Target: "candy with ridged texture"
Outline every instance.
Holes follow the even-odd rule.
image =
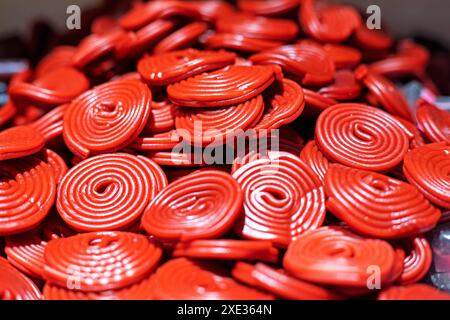
[[[160,150],[169,150],[175,148],[182,140],[182,139],[177,130],[169,130],[169,131],[158,133],[145,133],[137,137],[128,147],[138,150],[148,151],[153,150],[159,151]]]
[[[153,100],[152,103],[151,113],[148,121],[144,129],[143,128],[143,133],[161,133],[166,132],[172,130],[175,126],[175,118],[177,106],[172,103],[166,98],[161,98],[163,99],[157,101]]]
[[[426,136],[430,141],[435,142],[445,141],[450,142],[450,112],[440,109],[434,105],[425,101],[421,99],[418,102],[418,107],[416,115],[418,125],[420,129]]]
[[[41,294],[37,286],[28,278],[12,267],[5,264],[0,263],[0,292],[2,293],[1,298],[3,300],[41,300],[42,298]]]
[[[430,246],[427,240],[424,236],[418,236],[404,239],[399,242],[400,247],[404,248],[407,254],[404,260],[404,264],[403,271],[400,277],[397,282],[402,285],[406,285],[418,282],[425,276],[429,269],[431,265],[432,261],[432,251]]]
[[[323,48],[334,62],[336,69],[351,69],[355,67],[359,64],[362,59],[362,53],[357,49],[353,47],[337,44],[324,44]]]
[[[299,6],[302,1],[300,0],[280,0],[276,1],[272,0],[239,0],[238,3],[238,8],[244,12],[252,13],[256,15],[271,16],[276,16],[285,14],[295,9]]]
[[[196,44],[202,34],[207,31],[208,25],[203,22],[193,22],[179,29],[166,37],[157,44],[153,50],[154,53],[156,54],[189,48]]]
[[[30,127],[26,126],[15,126],[17,127],[12,127],[0,132],[0,161],[24,157],[35,153],[42,149],[44,145],[44,139],[42,135],[36,130]]]
[[[310,166],[311,168],[322,181],[323,181],[329,166],[329,161],[322,153],[317,146],[316,141],[309,141],[302,150],[300,154],[300,159]]]
[[[39,118],[35,121],[29,124],[30,127],[38,131],[42,135],[44,139],[46,144],[48,144],[60,137],[62,137],[63,127],[63,120],[64,114],[69,104],[63,104],[63,105],[56,107]]]
[[[270,40],[253,38],[244,36],[238,33],[215,33],[208,36],[205,41],[205,47],[212,49],[226,49],[252,53],[274,48],[282,45],[282,42]]]
[[[348,101],[355,100],[361,96],[362,90],[362,86],[356,79],[353,72],[349,70],[337,70],[335,74],[334,82],[328,85],[321,88],[318,93],[327,98],[334,99],[340,101]]]

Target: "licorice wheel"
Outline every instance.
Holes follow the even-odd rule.
[[[362,58],[362,53],[357,49],[350,46],[329,43],[324,45],[323,44],[323,48],[334,63],[337,70],[338,69],[351,69],[357,66],[361,62]]]
[[[263,96],[259,95],[254,98],[238,105],[212,108],[187,108],[179,107],[175,119],[175,124],[178,134],[187,142],[194,145],[208,145],[212,143],[219,144],[227,143],[229,140],[239,136],[239,132],[244,133],[244,130],[255,127],[255,123],[259,123],[264,111]]]
[[[313,171],[314,171],[321,181],[323,181],[329,166],[329,160],[325,157],[317,146],[316,142],[313,140],[307,143],[301,151],[300,155],[300,159],[310,166]]]
[[[277,269],[262,263],[258,263],[252,265],[238,261],[232,271],[233,276],[239,280],[249,285],[269,292],[282,299],[299,300],[336,300],[341,298],[339,295],[326,288],[321,287],[296,278],[290,275],[283,269]]]
[[[409,147],[409,139],[402,127],[392,116],[381,110],[366,105],[353,103],[338,104],[328,108],[321,113],[317,121],[315,131],[315,140],[320,149],[328,159],[357,169],[385,172],[391,170],[401,162]]]
[[[442,110],[432,104],[427,102],[424,100],[420,100],[418,103],[419,106],[417,110],[416,115],[418,125],[421,130],[431,142],[436,142],[445,141],[450,142],[450,114],[448,111]]]
[[[35,227],[44,220],[54,203],[56,192],[56,183],[52,169],[43,161],[33,156],[29,156],[23,158],[5,161],[0,161],[0,172],[3,178],[0,184],[0,234],[2,236],[15,234],[27,231]]]
[[[30,127],[26,126],[15,126],[17,127],[12,127],[0,132],[0,161],[12,159],[20,158],[36,153],[44,147],[44,139],[42,135],[36,130]]]
[[[359,28],[356,29],[353,37],[355,42],[360,48],[369,50],[374,51],[385,51],[389,49],[392,45],[394,41],[388,34],[381,30],[377,29],[368,29],[367,25],[362,24]]]
[[[326,52],[320,45],[305,41],[296,44],[283,46],[255,54],[250,57],[250,61],[258,65],[271,65],[273,64],[278,65],[288,74],[300,79],[302,85],[322,85],[332,81],[334,77],[335,67],[333,62]]]
[[[45,148],[33,155],[46,163],[50,168],[54,176],[56,184],[59,184],[67,172],[68,170],[67,164],[66,164],[64,159],[57,153],[47,148]]]
[[[2,300],[41,300],[42,296],[39,290],[35,284],[29,279],[24,275],[10,266],[0,263],[0,292],[2,292]]]
[[[222,68],[235,62],[235,54],[223,51],[201,51],[194,49],[186,49],[158,54],[150,56],[145,56],[139,60],[137,67],[138,72],[145,81],[151,85],[167,85],[204,72]]]
[[[198,12],[202,21],[205,21],[209,23],[214,23],[221,15],[225,15],[234,13],[234,7],[228,2],[221,0],[217,1],[193,1],[189,4],[194,7]]]
[[[170,99],[175,103],[183,106],[196,107],[218,107],[237,104],[244,102],[258,95],[266,89],[276,79],[282,79],[281,70],[275,66],[244,66],[232,65],[215,71],[198,75],[168,86],[167,91]]]
[[[395,116],[394,118],[401,123],[405,131],[410,137],[410,149],[414,149],[415,148],[426,144],[425,138],[424,137],[418,127],[413,123],[403,118]]]
[[[138,150],[148,151],[155,150],[157,151],[162,150],[169,150],[175,148],[183,140],[177,131],[178,130],[168,130],[170,131],[160,133],[150,134],[143,134],[136,138],[128,147]]]
[[[276,16],[288,13],[300,6],[301,0],[283,0],[279,1],[267,0],[238,0],[238,8],[244,12],[252,13],[256,15],[271,16]]]
[[[249,162],[232,173],[240,185],[244,194],[244,213],[235,228],[238,234],[246,238],[260,240],[269,240],[284,248],[292,241],[308,230],[317,228],[321,226],[325,217],[325,202],[322,184],[314,172],[296,156],[286,152],[269,151],[266,157]]]
[[[36,78],[38,78],[44,75],[53,70],[63,67],[67,67],[71,65],[72,59],[75,52],[76,48],[72,46],[57,46],[50,51],[47,55],[42,58],[36,66],[34,71]]]
[[[309,89],[303,88],[305,103],[305,109],[303,113],[303,116],[316,118],[322,111],[338,103],[337,101],[331,98],[325,97],[319,93]]]
[[[63,124],[63,137],[69,149],[75,154],[82,157],[119,150],[133,141],[144,128],[150,115],[152,95],[148,87],[139,81],[131,79],[126,79],[109,82],[98,86],[86,92],[71,102],[64,115]]]
[[[324,181],[325,193],[327,197],[326,205],[327,209],[358,233],[377,238],[399,238],[417,235],[433,228],[441,217],[440,211],[436,208],[414,187],[407,183],[378,173],[355,169],[332,163],[328,169]]]
[[[166,37],[157,44],[153,50],[154,54],[160,54],[166,52],[177,50],[185,49],[195,45],[201,35],[208,29],[208,25],[203,22],[193,22],[177,30],[171,34]]]
[[[429,269],[431,265],[432,261],[432,251],[430,245],[427,240],[424,236],[418,236],[414,237],[408,238],[399,241],[400,247],[405,249],[406,253],[404,261],[403,271],[400,277],[397,282],[402,285],[406,285],[415,283],[421,280],[425,276]]]
[[[59,137],[62,137],[63,127],[63,120],[64,114],[69,104],[64,104],[57,107],[48,112],[44,115],[28,125],[33,128],[39,132],[43,137],[46,144],[47,144]]]
[[[254,241],[240,240],[219,239],[215,240],[195,240],[191,242],[181,242],[174,246],[173,257],[187,257],[193,259],[224,260],[244,260],[265,261],[270,263],[274,263],[278,261],[278,249],[274,247],[270,241]]]
[[[205,46],[211,49],[224,49],[237,50],[235,51],[254,53],[281,46],[283,42],[262,39],[252,38],[244,36],[238,33],[215,33],[207,37],[205,41]]]
[[[274,298],[270,295],[252,288],[240,284],[228,276],[220,266],[210,263],[191,261],[185,258],[179,258],[170,260],[160,267],[155,273],[153,277],[153,287],[154,299],[161,300],[229,300],[269,300]]]
[[[330,84],[319,89],[318,93],[327,98],[334,99],[338,101],[349,101],[354,100],[360,97],[362,90],[361,84],[357,81],[353,72],[349,70],[337,70],[334,78],[334,82]]]
[[[427,144],[409,151],[404,158],[403,169],[405,176],[409,182],[420,190],[429,201],[443,208],[450,209],[450,184],[449,180],[450,164],[450,146],[448,142]]]
[[[192,167],[203,166],[205,163],[202,153],[192,152],[193,151],[185,152],[179,152],[176,150],[165,150],[161,151],[151,151],[147,153],[148,157],[158,164],[162,166],[179,167]]]
[[[62,219],[71,227],[79,231],[98,231],[123,229],[135,223],[144,211],[147,205],[167,184],[167,180],[163,171],[157,164],[145,157],[122,153],[115,153],[96,156],[82,161],[70,169],[61,182],[58,189],[57,208]]]
[[[171,103],[167,98],[163,98],[162,100],[158,101],[153,100],[152,102],[151,113],[148,121],[146,125],[143,130],[143,133],[160,133],[167,132],[175,128],[175,118],[177,106]]]
[[[423,284],[410,284],[412,285],[400,286],[394,286],[384,290],[378,295],[378,300],[450,300],[450,294],[439,290],[429,285]]]
[[[87,292],[95,292],[121,288],[128,286],[148,276],[156,267],[162,255],[162,250],[143,235],[128,232],[112,231],[103,231],[80,234],[65,238],[54,239],[48,242],[44,252],[44,258],[46,263],[44,267],[44,277],[48,283],[71,289]]]
[[[302,88],[294,81],[287,79],[283,79],[280,83],[276,83],[273,92],[269,93],[269,98],[265,105],[265,110],[263,116],[254,127],[255,130],[266,129],[277,129],[283,125],[291,123],[301,115],[304,107],[304,97]]]
[[[382,285],[391,281],[392,277],[391,273],[395,264],[396,256],[394,250],[388,242],[382,240],[362,238],[342,227],[328,226],[309,231],[297,239],[291,242],[283,260],[283,266],[288,272],[301,279],[326,285],[343,286],[367,289],[368,278],[371,274],[368,268],[372,266],[377,266],[377,274]]]

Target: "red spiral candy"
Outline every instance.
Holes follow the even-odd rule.
[[[281,46],[284,43],[277,41],[269,40],[253,38],[247,37],[237,33],[215,33],[209,36],[208,36],[205,42],[205,46],[211,49],[228,49],[237,51],[254,53]]]
[[[324,110],[319,117],[316,124],[315,133],[315,140],[320,149],[328,159],[349,166],[365,170],[378,171],[382,172],[391,170],[401,162],[409,147],[409,139],[402,127],[397,121],[388,114],[378,109],[366,105],[358,104],[338,104]]]
[[[153,150],[168,150],[172,149],[180,143],[182,139],[176,130],[168,130],[170,131],[160,133],[152,134],[144,134],[136,138],[128,147],[138,150],[148,151]]]
[[[338,70],[335,74],[334,82],[327,86],[322,87],[318,92],[322,96],[340,101],[349,101],[357,99],[360,95],[362,91],[362,87],[360,83],[356,81],[355,75],[352,71],[348,70]]]
[[[64,114],[69,104],[64,104],[57,107],[48,112],[44,115],[35,121],[29,124],[29,126],[38,131],[43,137],[46,143],[53,141],[58,137],[62,136],[63,128],[63,120]]]
[[[84,157],[94,154],[105,153],[119,150],[133,141],[144,128],[150,115],[152,94],[146,85],[137,80],[126,79],[109,82],[98,86],[80,96],[70,104],[65,113],[63,135],[65,141],[70,150],[75,154]]]
[[[378,297],[378,300],[450,300],[450,295],[431,286],[424,284],[412,284],[405,286],[391,287],[381,292]]]
[[[313,171],[314,171],[321,181],[323,181],[329,166],[329,160],[325,157],[317,146],[316,142],[314,140],[307,143],[302,150],[300,154],[300,159],[310,166]]]
[[[71,62],[76,49],[75,47],[69,46],[58,46],[54,48],[53,47],[52,51],[42,58],[36,66],[34,71],[37,79],[52,71],[59,68],[63,67],[67,67],[71,66]]]
[[[181,28],[169,35],[158,43],[153,50],[154,54],[159,54],[171,51],[184,49],[193,46],[198,40],[201,35],[207,30],[208,26],[205,22],[193,22]]]
[[[414,149],[415,148],[426,144],[425,138],[424,137],[421,132],[415,124],[403,118],[399,117],[394,117],[403,127],[408,136],[410,136],[410,149]]]
[[[435,142],[445,141],[450,142],[450,112],[440,109],[434,105],[423,100],[419,100],[418,104],[419,106],[416,114],[418,126],[430,141]]]
[[[55,152],[49,149],[45,148],[38,152],[34,156],[40,159],[46,163],[50,168],[54,176],[56,183],[59,184],[66,173],[67,173],[68,169],[67,165],[62,157]]]
[[[407,254],[404,260],[403,272],[397,282],[403,285],[411,284],[419,281],[425,276],[429,269],[431,265],[432,261],[432,251],[430,246],[428,242],[424,236],[416,236],[418,237],[408,238],[400,241],[400,246],[406,250]]]
[[[332,164],[328,169],[324,180],[325,192],[328,198],[326,203],[327,209],[359,233],[380,238],[400,238],[419,234],[429,230],[434,227],[441,217],[440,211],[430,204],[417,189],[407,183],[389,177],[381,174]]]
[[[268,0],[238,0],[238,8],[242,11],[251,13],[256,15],[271,16],[276,16],[284,14],[289,12],[297,8],[300,4],[302,0],[282,0],[278,1]]]
[[[356,29],[354,35],[354,39],[357,45],[362,48],[373,51],[385,51],[389,49],[392,45],[394,41],[389,35],[381,30],[375,29],[368,29],[366,25],[362,24],[359,28]]]
[[[0,161],[11,159],[20,158],[27,156],[35,153],[42,149],[44,145],[44,139],[42,135],[36,130],[30,127],[26,126],[15,126],[17,127],[12,127],[0,132]]]
[[[149,119],[144,129],[143,128],[143,133],[160,133],[167,132],[174,129],[175,125],[175,121],[174,121],[177,109],[176,105],[172,104],[168,99],[165,98],[160,101],[152,101],[152,105],[151,112]]]
[[[336,44],[324,44],[323,48],[334,63],[337,70],[338,69],[352,69],[360,63],[362,59],[362,53],[358,49],[348,46]]]
[[[241,211],[243,197],[240,187],[230,174],[217,170],[208,169],[197,171],[177,180],[161,191],[149,205],[142,218],[142,227],[150,234],[161,240],[172,241],[187,241],[199,239],[217,238],[229,231]]]
[[[0,263],[0,291],[2,294],[2,300],[41,300],[41,294],[39,290],[33,282],[25,276],[16,270],[12,267],[6,264]]]

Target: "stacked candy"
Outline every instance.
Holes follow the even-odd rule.
[[[359,12],[352,7],[311,0],[240,0],[236,8],[223,1],[155,1],[136,4],[119,18],[100,17],[92,24],[92,33],[75,47],[56,46],[35,68],[16,75],[9,84],[9,100],[0,110],[0,234],[7,260],[0,257],[0,297],[10,299],[335,299],[370,296],[381,299],[449,299],[449,295],[421,282],[431,265],[432,253],[426,234],[444,220],[450,207],[450,114],[435,106],[431,97],[409,104],[392,80],[416,79],[437,93],[426,74],[428,50],[410,40],[400,41],[394,51],[394,41],[384,31],[367,29]],[[250,149],[229,159],[227,151],[235,151],[240,143],[270,138],[266,151]],[[210,161],[214,150],[226,161]]]

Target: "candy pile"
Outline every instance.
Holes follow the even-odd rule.
[[[429,54],[425,48],[409,39],[397,43],[383,30],[368,30],[360,13],[352,7],[312,0],[239,0],[236,7],[221,1],[157,1],[138,3],[120,17],[99,17],[93,22],[92,33],[76,46],[56,47],[32,69],[15,75],[8,85],[9,99],[0,111],[0,250],[0,299],[341,299],[366,296],[381,299],[449,299],[450,295],[421,282],[432,264],[432,250],[425,234],[447,218],[450,207],[450,114],[434,105],[433,93],[409,104],[393,81],[416,80],[438,95],[425,72]],[[249,148],[242,154],[228,155],[242,143],[271,138],[265,152]]]

